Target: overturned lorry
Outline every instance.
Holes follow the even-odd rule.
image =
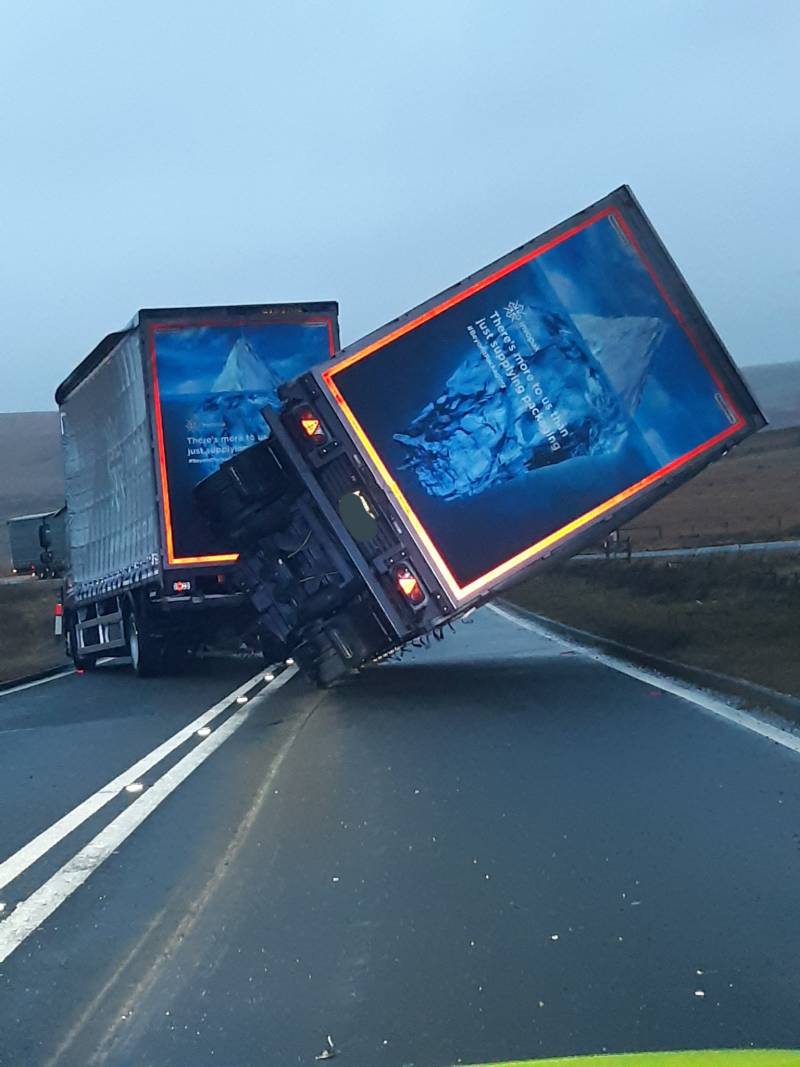
[[[624,186],[582,212],[278,388],[281,408],[263,410],[270,434],[226,463],[196,488],[196,500],[210,522],[240,553],[240,576],[258,616],[266,656],[291,657],[322,686],[441,628],[541,568],[570,556],[624,523],[763,425],[765,419],[722,344],[630,190]]]
[[[224,461],[268,433],[260,410],[277,402],[277,385],[331,356],[338,344],[338,306],[333,302],[140,310],[127,328],[104,337],[58,388],[67,505],[66,564],[62,594],[67,651],[78,668],[93,668],[100,657],[129,654],[139,675],[158,675],[204,644],[257,642],[257,617],[235,573],[236,552],[227,536],[209,528],[191,496],[194,486]]]

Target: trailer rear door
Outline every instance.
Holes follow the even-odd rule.
[[[225,459],[268,435],[268,428],[260,409],[278,405],[276,387],[333,354],[338,344],[337,304],[333,303],[317,305],[268,305],[262,310],[223,314],[221,309],[151,318],[143,312],[147,356],[151,373],[163,524],[167,564],[179,566],[230,563],[238,558],[229,545],[208,527],[195,505],[192,490],[197,483],[216,470]]]
[[[332,366],[316,368],[315,377],[342,412],[347,427],[457,605],[505,581],[570,539],[585,541],[594,523],[638,510],[765,422],[735,366],[627,186],[342,352]]]

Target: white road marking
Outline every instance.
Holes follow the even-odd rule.
[[[145,756],[78,805],[0,864],[0,891],[47,852],[114,798],[129,785],[134,783],[173,751],[196,734],[198,730],[216,718],[232,705],[237,698],[261,682],[264,674],[258,673]]]
[[[599,651],[589,645],[558,635],[532,620],[518,615],[492,603],[490,610],[508,621],[591,659],[611,669],[672,695],[692,703],[704,710],[757,734],[795,752],[800,753],[800,737],[760,719],[757,715],[745,711],[690,685],[678,682]]]
[[[151,787],[103,829],[82,849],[29,897],[20,903],[0,925],[0,964],[6,959],[66,900],[88,879],[91,875],[153,812],[179,786],[251,716],[254,710],[289,680],[297,671],[288,669],[255,698],[220,725],[217,730],[156,780]]]
[[[181,945],[189,944],[192,933],[230,873],[236,870],[238,856],[267,800],[274,796],[273,782],[304,727],[325,697],[319,693],[319,699],[306,704],[306,710],[299,716],[264,769],[264,775],[247,811],[224,851],[219,856],[215,867],[198,897],[186,902],[183,918],[173,928],[141,978],[133,987],[127,982],[125,1011],[119,1014],[105,1010],[101,993],[87,1008],[85,1013],[50,1060],[42,1067],[58,1067],[67,1060],[66,1054],[88,1020],[95,1018],[100,1013],[109,1021],[106,1033],[97,1045],[87,1067],[100,1067],[108,1062],[121,1028],[125,1026],[123,1040],[132,1040],[130,1017],[144,1004],[163,974],[163,959],[174,959]],[[115,977],[124,979],[125,962],[117,970]],[[111,989],[112,978],[107,988]]]
[[[34,687],[52,682],[68,676],[74,673],[74,668],[69,667],[57,674],[18,685],[0,692],[0,698],[6,696]]]

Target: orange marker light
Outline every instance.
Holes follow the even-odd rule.
[[[419,589],[417,580],[412,576],[402,576],[398,579],[398,583],[401,589],[406,596],[411,597]]]
[[[416,576],[407,565],[400,565],[395,568],[394,574],[395,580],[399,589],[412,605],[418,606],[424,602],[425,598],[425,594]]]
[[[320,419],[310,407],[301,407],[297,413],[300,427],[308,440],[315,445],[319,445],[325,443],[329,437]]]

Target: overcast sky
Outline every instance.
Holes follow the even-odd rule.
[[[614,2],[417,0],[394,3],[161,0],[41,2],[0,8],[0,411],[52,408],[54,387],[104,334],[125,324],[139,307],[338,298],[343,342],[348,343],[624,183],[632,186],[737,361],[744,365],[800,357],[800,215],[798,208],[800,157],[800,2],[618,0]]]

